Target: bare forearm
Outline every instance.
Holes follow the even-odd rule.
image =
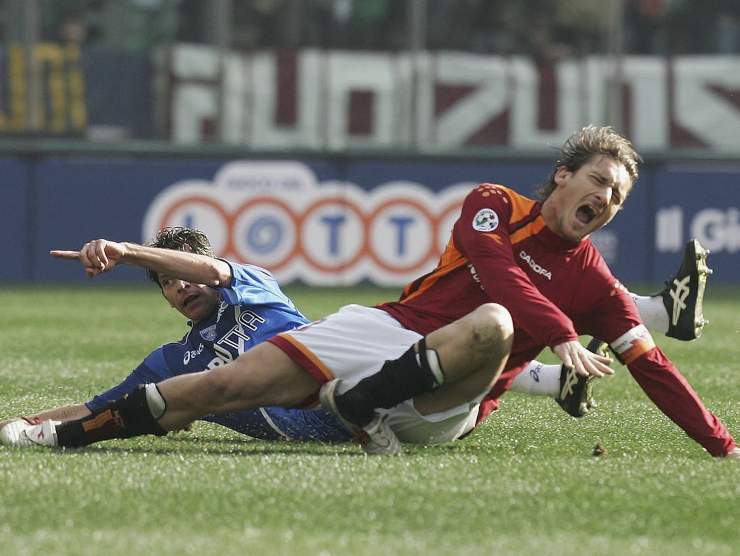
[[[84,404],[71,405],[63,406],[47,410],[31,415],[24,416],[27,420],[42,421],[49,419],[61,421],[66,421],[84,418],[92,413],[88,409]],[[12,421],[16,420],[16,418],[0,421],[0,428]]]
[[[76,404],[71,405],[63,406],[38,413],[32,416],[41,420],[54,419],[54,420],[65,421],[79,419],[92,414],[85,404]]]
[[[147,268],[157,273],[167,274],[177,278],[192,282],[214,286],[228,286],[231,279],[230,269],[228,264],[221,260],[206,256],[187,252],[149,247],[125,242],[125,253],[122,258],[122,262],[133,265]]]

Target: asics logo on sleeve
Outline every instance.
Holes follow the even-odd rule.
[[[541,275],[549,280],[552,280],[552,275],[550,271],[544,268],[535,262],[533,258],[523,250],[522,250],[519,255],[521,259],[525,261],[535,273]]]

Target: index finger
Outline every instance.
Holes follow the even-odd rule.
[[[80,255],[79,251],[54,250],[51,250],[50,255],[54,257],[69,260],[78,260]]]

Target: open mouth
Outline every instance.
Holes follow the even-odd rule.
[[[186,296],[183,301],[182,303],[182,307],[185,308],[195,300],[198,298],[198,294],[191,294],[187,296]]]
[[[584,224],[588,224],[592,222],[597,216],[597,212],[594,208],[589,205],[581,205],[576,212],[576,217],[580,222]]]

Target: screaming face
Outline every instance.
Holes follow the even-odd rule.
[[[562,237],[574,241],[579,241],[610,222],[621,208],[632,187],[632,180],[624,165],[608,155],[595,155],[575,172],[570,171],[564,166],[559,167],[554,176],[556,187],[543,205],[542,214],[546,223],[551,230]]]

